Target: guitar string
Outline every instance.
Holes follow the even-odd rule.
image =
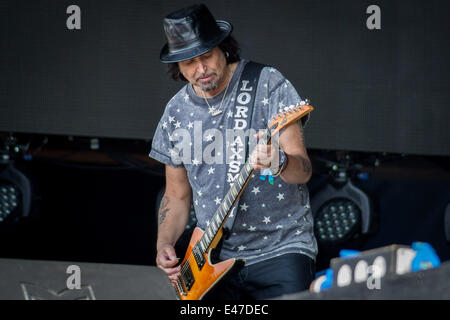
[[[186,274],[191,266],[189,261],[192,256],[192,250],[191,252],[183,265],[180,272],[182,275],[184,281]],[[244,184],[239,188],[242,188],[243,185],[245,185],[245,182],[250,176],[253,171],[251,167],[246,180],[244,180]],[[247,174],[247,168],[246,170],[247,163],[245,163],[242,170]],[[214,233],[213,237],[214,235],[213,239],[216,235],[218,230]],[[196,246],[198,243],[197,241]]]
[[[182,267],[182,268],[181,272],[184,277],[188,271],[190,267],[190,263],[189,261],[192,256],[192,250],[191,252]],[[250,170],[248,173],[247,170],[248,162],[246,162],[243,167],[242,170],[246,175],[247,173],[247,179],[244,180],[244,182],[240,188],[241,190],[242,188],[242,187],[248,179],[252,173],[253,171],[253,169],[249,168]],[[212,238],[214,238],[217,234],[218,229],[214,233]],[[227,194],[224,198],[228,198]],[[200,241],[196,243],[196,245],[201,241],[200,239]],[[237,184],[240,185],[240,184],[241,183]],[[233,184],[232,187],[234,186]]]

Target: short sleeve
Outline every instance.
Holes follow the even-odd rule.
[[[164,164],[169,165],[173,167],[182,167],[184,166],[181,160],[180,152],[174,144],[173,133],[171,129],[171,122],[173,121],[169,115],[168,115],[167,108],[158,125],[152,140],[152,144],[149,156],[154,159]]]

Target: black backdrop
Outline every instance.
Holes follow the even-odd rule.
[[[446,0],[375,1],[336,0],[222,1],[212,0],[207,3],[216,18],[230,21],[235,27],[234,35],[242,44],[244,57],[276,66],[289,78],[303,97],[308,97],[316,108],[307,131],[307,144],[309,148],[366,151],[379,151],[431,155],[450,155],[449,34],[450,3]],[[0,131],[121,138],[151,139],[165,104],[182,84],[169,81],[164,67],[158,60],[160,49],[164,43],[162,20],[164,15],[194,1],[94,0],[0,0]],[[81,30],[68,30],[66,26],[66,8],[73,3],[81,7]],[[381,30],[368,30],[366,8],[375,3],[381,8]]]

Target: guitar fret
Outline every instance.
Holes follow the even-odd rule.
[[[242,176],[241,174],[239,177],[240,188],[242,188],[242,186],[243,186],[245,181],[243,177]]]
[[[213,238],[223,222],[223,220],[239,194],[240,191],[246,182],[253,169],[248,161],[242,168],[239,175],[230,186],[230,188],[224,198],[221,204],[217,210],[214,217],[210,221],[210,223],[200,242],[201,248],[204,253],[210,244]]]
[[[221,207],[220,206],[216,212],[215,217],[216,215],[216,220],[220,226],[221,222],[222,224],[223,216],[223,211]]]
[[[222,216],[221,218],[220,211],[217,215],[216,213],[216,222],[219,226],[220,225],[222,221]]]
[[[239,190],[240,188],[240,183],[239,179],[241,178],[241,171],[240,173],[236,179],[235,180],[233,186],[236,190]]]
[[[226,200],[228,207],[232,207],[231,206],[233,202],[230,198],[231,197],[227,197]]]
[[[207,230],[209,238],[212,239],[213,237],[212,231],[209,227],[208,230]]]
[[[203,238],[199,241],[200,247],[200,248],[203,254],[206,250],[206,245],[204,244],[204,240]]]

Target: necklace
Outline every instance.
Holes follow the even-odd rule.
[[[209,111],[208,111],[213,117],[218,115],[222,113],[222,105],[224,101],[225,95],[226,97],[227,90],[231,81],[231,77],[230,77],[220,104],[218,109],[215,108],[210,105],[205,95],[203,90],[201,90],[203,97],[209,108]]]

